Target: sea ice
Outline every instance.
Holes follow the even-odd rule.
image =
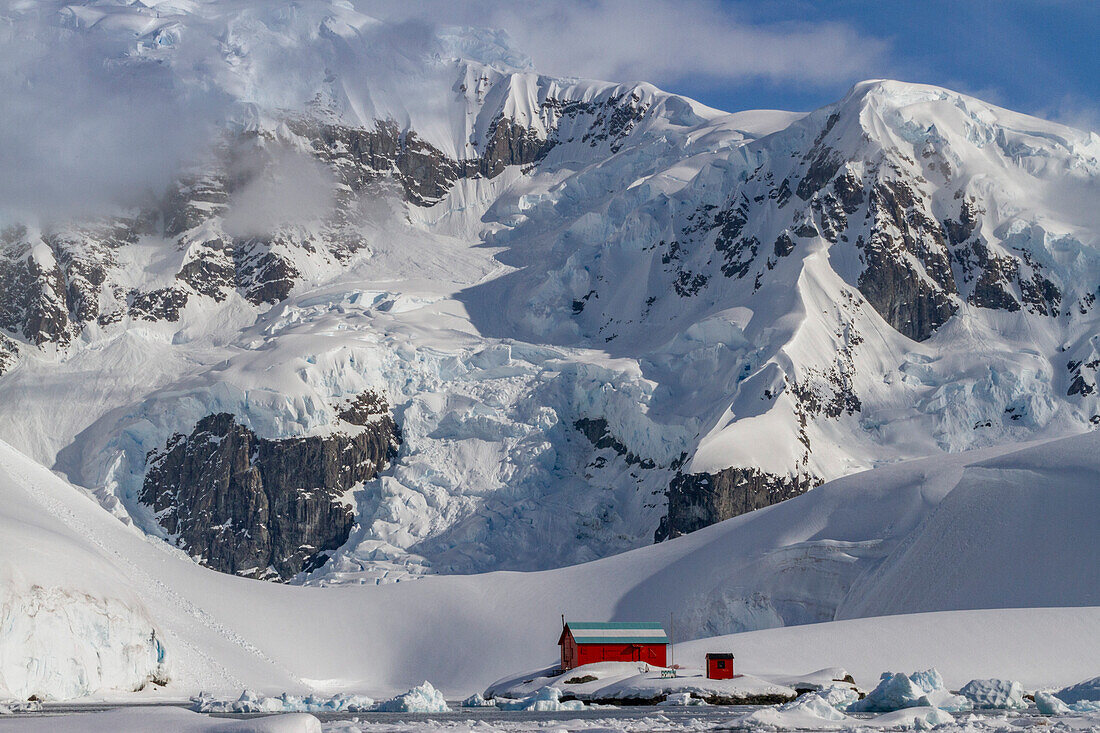
[[[694,697],[689,693],[685,692],[683,693],[672,693],[663,701],[656,703],[660,706],[671,707],[708,705],[705,701],[699,698]]]
[[[575,711],[584,709],[584,703],[578,700],[561,701],[562,690],[552,687],[545,687],[528,697],[517,700],[503,701],[497,704],[502,710],[523,711]]]

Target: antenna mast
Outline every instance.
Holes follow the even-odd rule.
[[[670,667],[675,667],[674,658],[674,648],[675,650],[674,641],[674,617],[672,612],[670,612],[670,627],[669,631],[670,643]]]

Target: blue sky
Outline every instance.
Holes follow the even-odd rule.
[[[720,4],[730,22],[765,27],[792,22],[813,24],[843,23],[861,37],[885,44],[876,54],[865,60],[858,73],[831,81],[818,80],[805,84],[796,79],[766,80],[747,78],[669,78],[665,85],[719,108],[774,107],[805,110],[836,100],[856,77],[887,77],[946,86],[1013,109],[1097,127],[1100,104],[1100,1],[1082,0],[1075,2],[1003,0],[924,0],[909,2],[890,0],[877,3],[837,0],[825,3],[764,1],[752,3],[727,1]]]
[[[408,16],[430,17],[435,22],[467,22],[506,28],[518,48],[530,54],[539,70],[547,73],[623,81],[644,80],[726,110],[769,108],[808,110],[838,100],[854,81],[869,78],[891,78],[946,86],[1013,109],[1100,131],[1100,0],[832,0],[826,3],[797,0],[449,0],[388,0]],[[360,0],[370,9],[387,0]]]

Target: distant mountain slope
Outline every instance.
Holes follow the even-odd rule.
[[[57,3],[40,0],[5,10],[12,32],[34,52],[13,74],[47,86],[52,51],[67,50],[183,100],[180,123],[158,120],[166,142],[189,143],[183,168],[161,167],[92,212],[0,208],[0,437],[94,492],[107,509],[222,571],[299,582],[389,581],[427,574],[559,567],[632,549],[799,495],[825,481],[897,460],[1085,432],[1100,424],[1098,295],[1100,291],[1100,138],[936,87],[879,80],[858,84],[839,102],[807,115],[768,111],[727,114],[649,86],[541,76],[500,32],[456,27],[414,35],[334,2]],[[376,406],[357,422],[345,418],[360,398]],[[252,460],[252,444],[267,446],[264,460]]]
[[[314,588],[288,587],[216,573],[110,517],[82,492],[6,445],[0,445],[0,525],[13,541],[0,544],[0,609],[5,627],[0,695],[40,691],[61,697],[129,690],[157,666],[150,628],[163,651],[170,696],[198,691],[347,689],[379,695],[429,678],[451,696],[471,692],[508,673],[543,667],[554,659],[560,612],[573,619],[660,620],[674,612],[678,642],[740,631],[884,613],[965,609],[1018,609],[891,619],[863,619],[826,627],[802,627],[677,646],[677,662],[699,664],[701,652],[730,645],[753,670],[795,674],[836,663],[849,666],[867,686],[883,665],[937,665],[954,684],[972,676],[1019,675],[1030,685],[1060,685],[1085,677],[1096,656],[1100,566],[1089,542],[1100,519],[1095,433],[1010,452],[998,449],[894,465],[838,480],[782,504],[726,521],[681,538],[590,563],[551,571],[426,578],[412,583]],[[104,607],[122,609],[105,634],[73,621]],[[964,550],[944,557],[956,527],[968,527]],[[28,612],[28,597],[70,598]],[[19,578],[34,579],[39,589],[30,594]]]

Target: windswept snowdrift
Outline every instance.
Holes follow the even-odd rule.
[[[290,587],[226,576],[200,567],[169,546],[115,520],[79,490],[0,443],[0,515],[6,528],[0,558],[6,597],[22,597],[10,579],[20,567],[67,593],[120,598],[150,622],[119,638],[78,639],[75,634],[5,643],[5,693],[21,694],[34,686],[32,675],[13,676],[8,659],[35,656],[45,665],[73,656],[73,644],[94,643],[98,659],[126,659],[128,645],[146,640],[154,625],[168,661],[169,693],[178,695],[204,689],[224,691],[349,690],[383,697],[429,678],[450,697],[473,692],[510,671],[541,667],[554,660],[559,617],[634,620],[676,617],[676,638],[685,639],[849,616],[917,610],[953,612],[842,621],[688,643],[677,647],[677,660],[687,662],[716,646],[733,648],[744,671],[794,674],[841,664],[867,685],[884,669],[938,667],[950,684],[977,677],[1014,676],[1027,684],[1066,685],[1091,675],[1100,635],[1100,566],[1088,540],[1100,522],[1096,458],[1100,435],[1094,433],[1011,452],[996,450],[892,466],[832,482],[805,496],[710,527],[683,538],[594,562],[553,571],[436,577],[400,584],[314,588]],[[86,667],[50,693],[63,696],[131,690],[136,680],[120,675],[95,685],[93,658],[76,655]],[[936,549],[957,525],[970,528],[965,552],[949,563]],[[1010,537],[1022,528],[1066,541],[1011,543]],[[953,506],[951,523],[937,516],[944,506]],[[1028,604],[1077,608],[1011,609]],[[871,580],[879,574],[895,580],[884,586]],[[961,608],[1009,609],[955,612]]]

